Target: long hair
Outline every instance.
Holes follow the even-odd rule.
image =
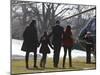
[[[65,33],[64,32],[65,37],[71,37],[72,35],[71,26],[68,25],[66,28]],[[67,35],[66,36],[66,34],[67,34]]]
[[[65,30],[70,32],[71,30],[71,26],[68,25],[66,28],[67,29]]]

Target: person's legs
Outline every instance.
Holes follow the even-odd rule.
[[[34,53],[34,67],[37,68],[36,64],[37,62],[37,48],[35,48]]]
[[[60,50],[60,46],[57,46],[57,44],[54,48],[54,55],[53,59],[54,63],[54,67],[58,67],[59,59]]]
[[[89,51],[87,49],[87,53],[85,54],[87,54],[86,59],[86,63],[89,63]]]
[[[40,67],[43,67],[43,53],[42,56],[40,63]]]
[[[86,63],[89,63],[89,48],[87,44],[86,51]]]
[[[63,62],[63,69],[65,66],[65,61],[67,53],[67,48],[64,47],[64,51]]]
[[[90,47],[89,56],[89,63],[91,63],[91,49]]]
[[[43,57],[43,68],[45,68],[46,60],[47,54],[44,54]]]
[[[31,52],[26,51],[25,59],[26,65],[27,70],[29,68],[28,64],[29,58],[29,53]]]
[[[61,47],[59,44],[57,51],[58,49],[57,56],[57,68],[58,66],[60,54],[60,51]]]
[[[56,55],[57,51],[56,53],[57,50],[55,44],[54,46],[54,50],[53,61],[54,67],[56,67],[56,57],[57,53]]]
[[[71,48],[68,48],[69,60],[69,67],[72,67],[72,61],[71,52]]]
[[[88,46],[86,50],[87,50],[87,54],[86,63],[91,63],[91,47]]]

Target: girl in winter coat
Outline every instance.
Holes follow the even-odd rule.
[[[71,54],[71,50],[73,46],[73,40],[72,35],[71,26],[68,25],[66,28],[66,29],[63,35],[63,41],[64,51],[63,64],[63,69],[65,66],[65,62],[67,51],[68,49],[69,61],[69,67],[72,67],[72,63]]]
[[[48,54],[50,53],[50,49],[49,49],[48,45],[52,48],[53,48],[51,44],[50,43],[47,33],[48,32],[44,32],[44,35],[41,37],[40,42],[41,43],[41,47],[39,52],[42,53],[42,58],[40,62],[40,67],[45,68],[46,61],[47,55]]]

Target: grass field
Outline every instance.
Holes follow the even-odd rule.
[[[89,64],[84,63],[86,62],[85,59],[85,57],[76,57],[78,58],[73,58],[72,62],[72,66],[74,66],[70,68],[69,66],[68,59],[66,59],[66,65],[64,69],[62,67],[62,59],[60,59],[59,63],[59,67],[58,68],[54,68],[53,66],[53,62],[52,58],[48,58],[47,60],[46,67],[45,69],[41,69],[39,66],[40,60],[37,61],[37,66],[40,68],[37,69],[33,68],[33,61],[31,60],[29,61],[29,65],[31,69],[29,70],[28,71],[25,67],[25,61],[23,60],[17,60],[13,59],[11,64],[12,66],[12,74],[17,74],[17,75],[21,73],[21,74],[28,73],[34,73],[49,72],[64,71],[71,71],[86,70],[91,70],[96,68],[96,64],[95,63]]]

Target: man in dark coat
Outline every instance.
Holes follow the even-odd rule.
[[[54,26],[50,35],[51,37],[52,35],[52,43],[54,47],[54,53],[53,57],[54,67],[57,68],[58,66],[60,53],[61,45],[62,40],[62,36],[64,28],[60,26],[60,21],[58,19],[56,22],[56,26]]]
[[[35,26],[36,26],[36,22],[37,21],[33,20],[30,25],[26,28],[23,34],[24,41],[22,46],[21,50],[26,52],[25,60],[26,64],[26,68],[28,69],[29,68],[28,64],[29,54],[30,52],[34,52],[34,67],[37,68],[36,64],[37,58],[37,49],[38,43],[37,30]]]
[[[91,32],[88,31],[85,36],[84,38],[86,41],[86,63],[89,64],[91,63],[91,52],[94,47],[93,44],[94,44],[93,39],[92,35],[91,37]]]

